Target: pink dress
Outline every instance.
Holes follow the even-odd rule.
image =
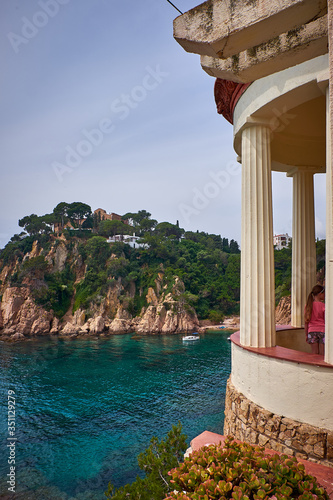
[[[311,318],[308,324],[307,336],[306,341],[310,344],[318,343],[325,344],[325,305],[323,302],[315,301],[313,302]]]
[[[308,324],[308,332],[320,332],[324,333],[325,331],[325,305],[323,302],[315,301],[313,303],[312,309],[312,313],[311,318]]]

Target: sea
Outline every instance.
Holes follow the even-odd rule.
[[[199,335],[201,340],[184,343],[181,335],[144,335],[129,334],[86,339],[40,338],[13,343],[0,342],[0,370],[0,498],[20,500],[103,500],[109,482],[118,487],[132,481],[141,473],[136,456],[148,447],[153,436],[164,437],[174,424],[181,423],[189,445],[194,437],[206,430],[223,433],[225,388],[231,369],[231,350],[228,330],[219,330]]]

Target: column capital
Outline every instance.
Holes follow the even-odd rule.
[[[268,133],[266,136],[265,143],[270,142],[271,142],[271,135],[272,131],[270,123],[270,119],[253,117],[254,116],[248,116],[245,122],[242,126],[239,131],[240,133],[240,137],[242,137],[243,133],[247,130],[256,127],[263,127]],[[239,160],[236,161],[238,161],[243,162],[242,157],[243,159],[242,148],[241,146],[241,153],[242,154],[238,155]]]
[[[319,173],[325,173],[325,170],[319,170],[318,167],[294,167],[292,168],[286,172],[286,176],[289,177],[293,177],[295,174],[300,173],[307,174],[311,174],[313,175]]]
[[[271,133],[271,119],[267,118],[262,118],[258,117],[248,116],[246,119],[244,124],[241,130],[243,131],[246,128],[248,128],[252,126],[263,126],[267,128]]]

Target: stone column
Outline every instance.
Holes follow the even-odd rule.
[[[293,177],[293,215],[292,238],[292,272],[291,295],[291,326],[300,327],[304,326],[304,309],[308,295],[313,287],[316,283],[316,257],[315,234],[314,195],[313,172],[305,169],[296,168],[286,174]]]
[[[266,125],[255,124],[245,128],[242,134],[242,224],[241,247],[241,294],[240,341],[242,345],[256,347],[270,347],[275,345],[275,301],[274,278],[273,237],[271,173],[270,130]]]

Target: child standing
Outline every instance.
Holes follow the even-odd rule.
[[[324,302],[325,298],[325,288],[321,285],[315,285],[308,297],[304,314],[305,326],[306,342],[310,344],[313,354],[324,354],[325,330],[325,306]]]

